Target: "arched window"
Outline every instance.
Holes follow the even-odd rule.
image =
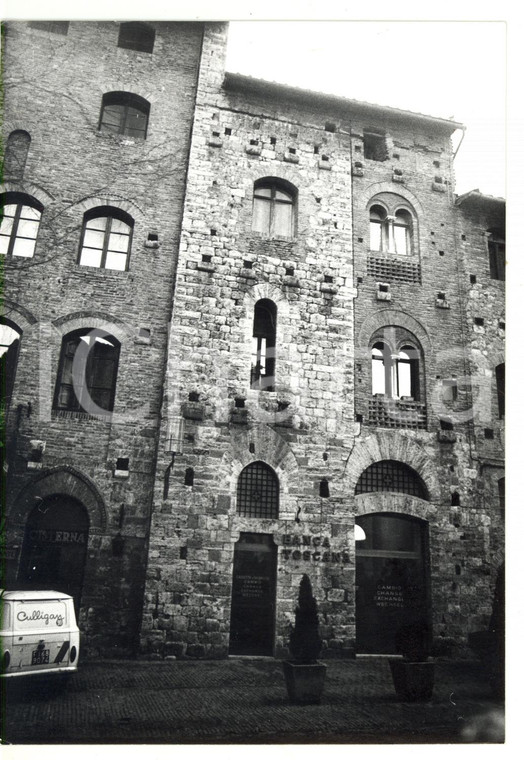
[[[270,299],[262,299],[256,303],[254,311],[252,346],[251,379],[251,388],[259,390],[273,391],[275,379],[275,358],[277,307]]]
[[[279,504],[279,482],[276,474],[273,469],[263,462],[257,461],[245,467],[239,477],[237,489],[237,514],[247,517],[274,519],[278,518]]]
[[[4,193],[0,198],[0,213],[2,217],[0,228],[0,253],[7,256],[33,258],[43,208],[42,204],[31,196],[15,192]]]
[[[499,419],[504,418],[505,414],[505,364],[501,363],[495,368],[496,384],[497,397],[498,413]]]
[[[148,121],[150,110],[150,105],[148,101],[138,95],[127,92],[117,91],[104,94],[102,102],[102,107],[99,125],[99,130],[125,136],[145,139],[147,132]]]
[[[420,400],[420,376],[419,361],[420,351],[411,345],[402,345],[396,354],[392,353],[390,347],[382,341],[376,341],[372,347],[372,395],[383,394],[391,398],[399,398],[408,397],[417,401]]]
[[[147,24],[139,22],[125,22],[120,24],[118,43],[118,47],[139,51],[152,54],[155,40],[155,30]]]
[[[269,178],[255,182],[254,190],[252,230],[266,235],[290,237],[294,235],[294,208],[296,200],[296,192],[292,186],[276,179]]]
[[[2,405],[9,406],[11,400],[16,371],[21,331],[11,323],[2,321],[0,324],[0,388]]]
[[[94,208],[85,214],[80,248],[79,265],[125,271],[128,267],[128,263],[134,222],[131,216],[122,210],[107,206]]]
[[[91,329],[87,328],[68,333],[63,339],[54,402],[54,409],[68,411],[80,411],[95,415],[102,415],[113,410],[120,348],[120,344],[118,340],[103,330],[96,328]]]
[[[490,273],[491,279],[501,280],[505,280],[505,231],[501,229],[488,230],[488,246]]]
[[[371,251],[377,251],[398,256],[409,256],[413,249],[413,214],[405,207],[405,203],[402,198],[391,193],[384,193],[380,198],[380,203],[374,203],[369,210],[369,247]]]
[[[3,169],[3,177],[21,180],[23,177],[29,148],[31,140],[29,133],[23,130],[17,130],[10,133],[5,149]]]
[[[428,495],[426,487],[423,481],[415,470],[403,463],[393,460],[382,460],[371,465],[362,473],[356,485],[355,495],[366,493],[384,491],[404,493],[428,500]]]

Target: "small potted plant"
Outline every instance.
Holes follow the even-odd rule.
[[[290,634],[289,647],[292,659],[283,662],[283,668],[289,697],[294,704],[319,704],[325,680],[326,666],[317,660],[322,647],[322,642],[319,632],[319,624],[317,604],[312,592],[311,582],[307,575],[303,575],[300,583],[298,605],[295,610],[295,624]]]
[[[434,662],[428,660],[430,644],[430,634],[428,625],[421,621],[400,628],[396,636],[396,649],[402,655],[402,659],[390,659],[389,662],[396,694],[400,701],[414,702],[419,701],[429,701],[432,695],[434,682]]]

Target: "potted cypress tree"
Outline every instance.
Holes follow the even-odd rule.
[[[317,604],[312,592],[311,582],[307,575],[303,575],[300,583],[298,605],[295,610],[295,624],[290,634],[289,647],[292,659],[283,662],[283,667],[288,694],[292,702],[296,704],[319,704],[325,680],[326,666],[317,660],[322,647],[322,642],[319,632],[319,624]]]
[[[400,701],[414,702],[419,701],[429,701],[432,695],[434,683],[434,662],[428,660],[430,645],[430,634],[428,625],[423,622],[418,622],[401,627],[396,635],[396,649],[402,655],[402,659],[390,659],[389,662],[396,694]]]

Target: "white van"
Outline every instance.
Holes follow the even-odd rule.
[[[76,671],[79,654],[79,630],[76,623],[73,598],[65,593],[53,591],[22,591],[0,590],[0,652],[2,660],[0,678],[9,678],[29,675],[66,674]]]

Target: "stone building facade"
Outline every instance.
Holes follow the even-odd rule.
[[[191,657],[284,655],[300,579],[307,572],[318,600],[325,657],[394,652],[396,631],[404,625],[421,622],[432,632],[434,652],[464,653],[468,633],[488,624],[495,576],[503,553],[504,202],[475,192],[455,197],[451,135],[463,126],[451,121],[329,96],[224,73],[227,24],[76,22],[32,25],[17,22],[7,28],[3,241],[5,290],[3,339],[6,382],[6,567],[8,584],[59,585],[75,594],[87,653]]]

